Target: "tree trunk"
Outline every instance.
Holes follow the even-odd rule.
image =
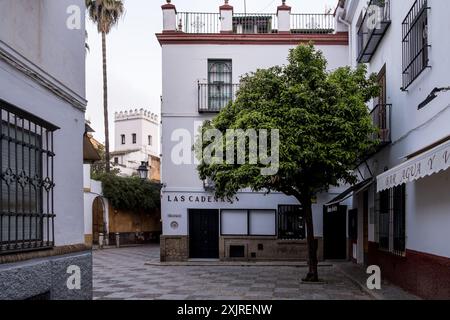
[[[308,251],[308,259],[309,271],[303,281],[314,282],[319,282],[318,275],[318,268],[317,247],[314,235],[314,231],[312,209],[312,204],[311,197],[305,196],[301,202],[304,212],[304,216],[306,224],[307,237]]]
[[[104,116],[105,138],[105,170],[108,174],[110,171],[110,159],[109,138],[109,130],[108,107],[108,102],[107,79],[107,67],[106,44],[106,33],[102,31],[102,50],[103,72],[103,100]]]

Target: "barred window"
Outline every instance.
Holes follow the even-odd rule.
[[[280,239],[295,240],[300,240],[305,239],[306,235],[305,228],[305,224],[303,212],[301,206],[297,205],[279,205],[278,228],[278,236]]]
[[[209,60],[208,63],[208,104],[209,110],[219,110],[226,106],[232,100],[233,96],[232,73],[232,64],[231,60]]]
[[[406,249],[405,218],[405,209],[406,189],[404,185],[383,191],[378,194],[378,202],[377,206],[378,216],[378,238],[379,248],[383,250],[388,251],[394,254],[402,256]]]
[[[428,11],[429,9],[427,0],[416,0],[402,24],[402,40],[403,76],[403,85],[402,89],[405,90],[414,82],[425,69],[429,67],[429,60],[428,49],[430,46],[428,39]]]
[[[0,148],[1,152],[0,161],[0,187],[1,191],[0,198],[0,254],[21,251],[48,248],[54,245],[53,176],[53,133],[57,128],[49,123],[0,100],[1,128]]]

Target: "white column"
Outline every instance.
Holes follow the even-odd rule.
[[[232,33],[233,31],[233,8],[232,6],[228,4],[229,0],[225,0],[225,4],[221,6],[220,6],[221,28],[221,33]]]
[[[286,1],[284,0],[283,0],[282,5],[277,7],[278,25],[278,32],[281,33],[290,33],[290,21],[291,7],[286,5]]]
[[[167,0],[166,4],[162,5],[163,17],[163,32],[176,32],[177,30],[177,26],[176,15],[177,13],[175,5],[171,4],[171,0]]]

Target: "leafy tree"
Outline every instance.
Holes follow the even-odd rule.
[[[109,128],[108,111],[108,92],[107,71],[106,36],[111,31],[112,27],[117,25],[124,12],[124,8],[123,1],[119,0],[85,0],[88,15],[92,22],[97,25],[98,32],[101,33],[102,39],[102,51],[103,73],[103,99],[105,135],[105,156],[106,160],[105,167],[106,172],[110,172]]]
[[[106,171],[106,163],[107,165],[105,147],[102,145],[97,145],[97,150],[101,158],[101,160],[97,161],[91,165],[91,175],[92,179],[97,180],[101,180]],[[117,168],[112,168],[114,169],[110,169],[110,174],[115,175],[116,175],[121,171]]]
[[[331,72],[326,72],[327,60],[310,44],[300,46],[290,51],[287,66],[278,66],[245,75],[241,80],[240,88],[235,102],[227,105],[213,121],[206,121],[200,130],[203,139],[197,138],[196,145],[196,156],[201,160],[198,169],[201,180],[210,179],[215,183],[215,195],[219,198],[230,198],[240,190],[249,187],[255,190],[277,191],[296,198],[302,205],[306,224],[309,259],[309,271],[304,281],[318,281],[317,260],[317,249],[315,244],[312,209],[312,200],[316,195],[341,182],[356,183],[353,171],[358,161],[378,143],[369,137],[377,130],[373,127],[366,103],[373,97],[377,95],[379,90],[375,75],[367,77],[366,66],[360,65],[355,71],[348,67],[343,67]],[[227,146],[226,129],[279,130],[279,171],[272,176],[262,175],[260,170],[267,166],[259,159],[257,164],[251,164],[248,155],[245,164],[230,164],[223,161],[208,163],[201,156],[203,151],[215,141],[203,135],[210,129],[218,130],[223,134],[221,152],[214,155],[224,160]],[[234,139],[231,143],[236,147]],[[245,147],[249,148],[248,140]]]
[[[104,174],[98,177],[98,178],[102,183],[103,194],[110,202],[113,207],[117,209],[141,211],[148,211],[156,208],[160,208],[160,194],[161,184],[149,181],[143,181],[138,177],[121,177],[111,174]]]

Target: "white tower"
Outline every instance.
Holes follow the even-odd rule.
[[[159,129],[160,125],[158,116],[150,111],[142,109],[138,110],[133,110],[115,113],[115,151],[136,151],[139,149],[145,153],[159,158],[160,153],[159,149]]]

